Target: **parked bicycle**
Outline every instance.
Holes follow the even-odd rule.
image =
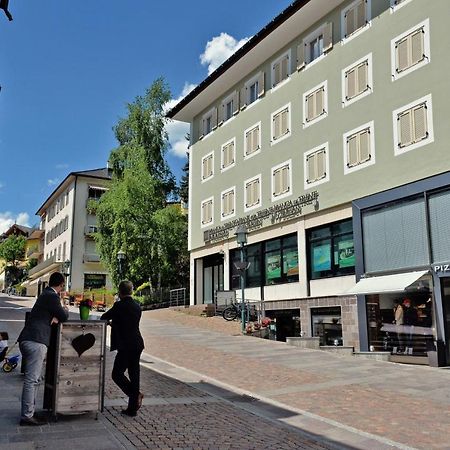
[[[242,303],[233,303],[222,311],[222,315],[225,320],[230,321],[234,320],[241,317],[242,311]],[[253,320],[257,317],[256,309],[254,305],[245,304],[245,315],[249,317],[249,320]]]

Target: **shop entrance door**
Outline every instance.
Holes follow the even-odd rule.
[[[224,258],[222,254],[214,254],[203,259],[203,304],[210,304],[214,302],[216,291],[224,289]]]
[[[446,356],[447,361],[450,361],[450,277],[446,277],[441,279],[441,284],[442,300],[443,306],[445,334]]]

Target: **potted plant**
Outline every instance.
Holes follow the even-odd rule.
[[[88,320],[89,318],[90,310],[92,309],[93,303],[92,299],[88,298],[89,299],[84,299],[79,302],[79,306],[80,318],[82,320]]]

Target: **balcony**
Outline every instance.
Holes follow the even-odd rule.
[[[89,253],[85,253],[83,256],[83,262],[86,263],[99,263],[100,261],[100,256],[97,254]]]
[[[39,258],[43,253],[39,248],[35,247],[28,249],[26,256],[27,259],[39,259]]]
[[[85,228],[84,233],[86,237],[92,237],[93,234],[98,232],[98,226],[94,225],[86,225]]]
[[[51,258],[47,259],[34,267],[29,271],[28,276],[33,279],[40,275],[50,271],[50,270],[61,266],[62,263],[60,261],[56,261],[56,256],[52,256]]]

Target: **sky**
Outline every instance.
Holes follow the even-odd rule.
[[[170,87],[173,99],[168,106],[172,106],[205,78],[241,45],[290,4],[289,0],[228,0],[224,2],[172,0],[91,0],[85,2],[69,0],[25,1],[10,0],[9,9],[14,18],[11,23],[0,10],[0,233],[12,224],[35,225],[40,221],[34,213],[69,172],[105,167],[110,151],[117,146],[112,129],[120,117],[126,116],[126,104],[143,94],[156,78],[163,77]],[[167,128],[171,145],[167,154],[168,163],[176,177],[180,178],[185,161],[187,124],[172,122]]]

